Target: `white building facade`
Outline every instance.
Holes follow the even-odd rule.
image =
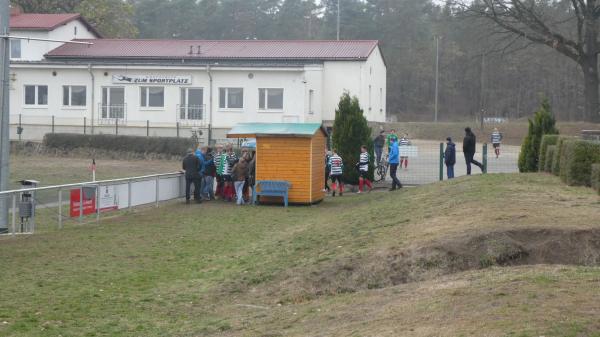
[[[176,40],[121,40],[101,39],[81,18],[77,17],[47,32],[49,39],[69,40],[76,38],[91,45],[61,44],[21,40],[20,56],[11,58],[11,84],[10,99],[11,125],[23,127],[25,140],[43,137],[39,125],[48,125],[49,121],[60,131],[80,132],[83,123],[87,132],[110,132],[115,124],[132,134],[173,135],[172,131],[159,131],[193,127],[210,128],[214,138],[219,138],[238,122],[311,122],[332,123],[340,96],[345,92],[358,97],[368,122],[384,122],[386,118],[386,67],[377,41],[230,41]],[[29,32],[12,30],[11,34],[21,36]],[[72,37],[63,32],[77,33]]]

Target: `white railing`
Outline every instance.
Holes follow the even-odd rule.
[[[84,216],[95,216],[97,222],[100,218],[101,213],[106,210],[131,209],[137,206],[153,204],[158,207],[160,202],[181,198],[184,194],[184,184],[183,173],[179,172],[105,180],[21,189],[4,191],[0,192],[0,202],[12,202],[7,209],[9,213],[9,230],[8,234],[13,235],[21,233],[31,234],[35,232],[35,208],[41,203],[43,209],[52,208],[57,208],[58,220],[57,224],[59,229],[63,227],[63,207],[66,203],[72,206],[70,217],[73,217],[73,205],[75,209],[75,216],[79,218],[79,222],[83,222]],[[23,209],[28,207],[26,199],[30,200],[33,212],[24,226],[21,216]],[[56,199],[39,203],[37,196],[42,192],[55,192]],[[63,200],[63,191],[72,192],[78,190],[79,200]],[[95,195],[90,204],[86,204],[85,192],[91,192]],[[17,228],[17,218],[21,218],[21,228]],[[92,208],[93,212],[86,212],[86,208]],[[106,195],[110,197],[107,201]]]

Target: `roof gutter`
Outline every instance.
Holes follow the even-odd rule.
[[[89,64],[88,65],[88,71],[90,75],[91,79],[91,134],[94,134],[94,117],[95,108],[94,110],[95,98],[95,79],[94,75],[92,71],[92,67],[91,63]]]
[[[210,64],[207,64],[206,70],[209,78],[209,115],[208,136],[208,144],[210,147],[212,140],[212,132],[213,110],[213,78],[211,72]]]

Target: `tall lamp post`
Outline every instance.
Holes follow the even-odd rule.
[[[8,189],[9,170],[9,119],[10,115],[9,110],[9,67],[10,63],[9,26],[10,11],[9,0],[0,0],[0,32],[2,36],[0,44],[0,49],[1,61],[0,68],[2,88],[0,91],[0,185],[0,191],[4,191]],[[8,200],[3,198],[0,201],[0,233],[4,233],[8,232]]]
[[[337,17],[336,30],[337,36],[336,34],[336,38],[339,42],[340,38],[340,1],[342,0],[338,0],[337,3]]]
[[[435,77],[435,94],[434,115],[434,122],[437,123],[438,121],[438,112],[439,90],[439,44],[440,36],[435,34],[436,52]]]

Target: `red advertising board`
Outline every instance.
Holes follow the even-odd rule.
[[[96,196],[95,189],[88,189],[84,188],[83,205],[83,215],[95,214],[96,210]],[[70,192],[70,217],[79,217],[80,215],[81,200],[80,189],[72,189]]]

